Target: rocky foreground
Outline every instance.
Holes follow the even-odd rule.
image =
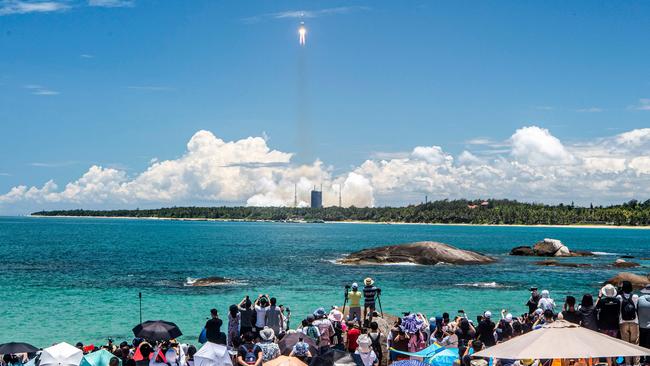
[[[427,242],[419,242],[365,249],[351,254],[337,261],[339,264],[354,265],[375,265],[403,263],[425,265],[433,265],[441,263],[467,265],[486,264],[495,262],[494,258],[475,252],[461,249],[442,243],[425,241]]]

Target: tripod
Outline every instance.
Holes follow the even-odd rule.
[[[346,285],[345,288],[344,301],[342,309],[342,313],[344,317],[345,314],[345,309],[347,305],[348,299],[348,293],[350,286]]]
[[[381,299],[380,297],[381,291],[379,290],[376,295],[376,299],[379,306],[380,311],[382,318],[384,317],[383,308],[382,309]]]

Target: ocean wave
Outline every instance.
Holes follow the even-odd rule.
[[[506,285],[500,284],[496,282],[475,282],[473,283],[459,283],[454,285],[457,286],[466,287],[483,288],[503,288],[512,287]]]
[[[619,255],[616,253],[604,252],[594,251],[593,254],[599,256],[614,256]]]
[[[404,266],[421,266],[417,263],[407,262],[402,262],[380,263],[366,263],[360,264],[342,263],[338,261],[346,257],[340,257],[342,258],[330,259],[324,259],[321,261],[337,265],[348,266]]]

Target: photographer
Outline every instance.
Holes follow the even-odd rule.
[[[358,290],[358,286],[356,282],[351,285],[351,289],[349,292],[348,290],[350,287],[346,286],[346,296],[350,303],[349,308],[349,313],[348,320],[353,321],[361,321],[361,307],[360,303],[362,295],[362,292]]]
[[[364,319],[366,319],[368,315],[373,313],[377,307],[375,305],[376,297],[380,295],[381,291],[378,287],[374,286],[374,280],[369,277],[364,280],[364,287],[363,291],[364,297]]]

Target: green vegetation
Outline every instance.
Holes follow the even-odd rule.
[[[40,211],[31,215],[52,216],[142,217],[181,219],[265,220],[289,220],[302,219],[307,220],[389,222],[432,223],[476,224],[566,225],[579,224],[587,225],[594,224],[643,226],[650,225],[650,200],[639,202],[635,200],[619,205],[592,207],[579,207],[572,205],[549,205],[519,202],[510,200],[496,200],[480,201],[458,200],[442,200],[424,204],[401,207],[351,208],[329,207],[320,209],[302,208],[270,207],[176,207],[142,210],[114,210],[106,211],[84,210]]]

